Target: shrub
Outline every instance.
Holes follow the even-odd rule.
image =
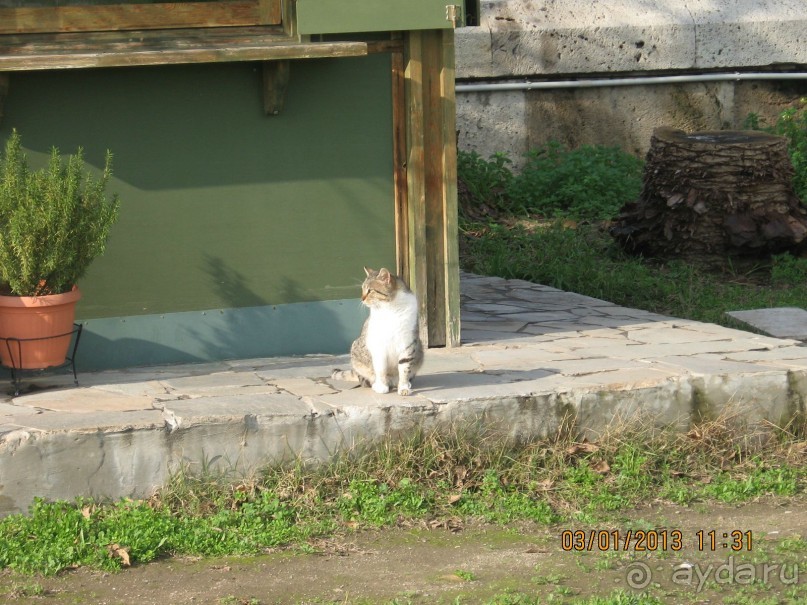
[[[111,173],[111,154],[107,153],[104,170],[98,180],[85,172],[81,147],[64,165],[56,148],[52,149],[48,168],[32,172],[22,149],[20,136],[15,130],[6,143],[5,154],[0,157],[0,284],[14,296],[35,296],[67,292],[83,276],[93,259],[104,252],[110,228],[117,218],[119,205],[117,195],[108,200],[104,192]]]
[[[508,166],[513,162],[503,153],[498,153],[485,160],[475,152],[458,151],[458,173],[460,181],[464,184],[471,203],[477,206],[488,206],[498,211],[512,211],[512,205],[506,194],[514,177]]]
[[[747,116],[744,123],[744,127],[757,130],[761,130],[782,136],[788,139],[788,148],[791,161],[795,171],[793,182],[794,188],[801,201],[807,203],[807,98],[801,98],[798,106],[789,108],[780,113],[775,124],[771,127],[763,127],[758,114],[752,113]]]
[[[527,161],[519,178],[514,180],[509,191],[518,206],[525,208],[528,212],[548,217],[568,217],[582,219],[606,219],[615,216],[623,204],[636,198],[641,192],[643,161],[615,147],[585,145],[573,150],[566,150],[558,143],[552,142],[527,154]]]
[[[558,143],[551,143],[526,153],[526,162],[520,173],[513,173],[508,166],[512,163],[506,154],[498,153],[485,160],[474,152],[460,152],[458,156],[458,173],[472,204],[491,208],[501,212],[520,212],[549,217],[565,217],[579,219],[601,220],[614,217],[623,204],[638,197],[642,184],[643,161],[615,147],[585,146],[572,150],[566,150]]]

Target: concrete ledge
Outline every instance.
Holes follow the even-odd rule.
[[[651,5],[639,0],[602,1],[582,4],[573,0],[556,0],[538,5],[520,0],[483,1],[481,26],[457,29],[455,36],[457,51],[457,78],[512,78],[539,75],[577,74],[671,70],[735,69],[807,62],[807,5],[787,0],[748,0],[709,2],[705,0],[668,1]]]
[[[332,369],[350,364],[347,355],[261,359],[111,371],[80,375],[81,388],[68,388],[72,377],[56,376],[38,378],[38,389],[20,396],[0,398],[0,515],[26,510],[33,498],[146,497],[180,468],[218,470],[245,475],[284,460],[324,461],[336,453],[416,429],[477,423],[519,440],[550,436],[565,426],[592,440],[611,425],[638,419],[684,431],[699,419],[736,414],[749,425],[783,425],[803,412],[807,398],[807,349],[798,342],[652,314],[526,282],[463,275],[464,347],[429,351],[412,396],[383,395],[330,378]]]

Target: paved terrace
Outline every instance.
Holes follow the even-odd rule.
[[[753,422],[785,423],[804,407],[807,396],[807,349],[800,342],[653,314],[527,282],[462,275],[462,348],[429,351],[411,396],[385,395],[329,378],[333,369],[349,367],[348,355],[257,359],[79,374],[80,387],[72,387],[72,376],[38,376],[35,389],[16,397],[0,397],[0,514],[26,510],[35,495],[48,498],[145,496],[182,464],[193,470],[207,466],[246,474],[282,458],[325,459],[336,451],[419,426],[472,422],[494,425],[516,439],[554,434],[570,418],[581,435],[594,438],[613,421],[621,422],[640,415],[685,431],[700,413],[718,415],[731,405]]]

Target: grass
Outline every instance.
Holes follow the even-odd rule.
[[[605,597],[579,598],[568,601],[557,601],[567,595],[565,590],[561,590],[551,595],[548,600],[529,594],[518,592],[502,592],[482,602],[483,605],[543,605],[547,603],[558,602],[568,603],[572,605],[663,605],[663,602],[652,596],[632,594],[617,589]],[[367,601],[367,605],[411,605],[414,601],[405,597],[383,602],[373,601]],[[456,605],[462,605],[466,602],[461,596],[452,602]],[[344,602],[331,601],[329,605],[337,605]]]
[[[527,520],[544,526],[565,521],[594,522],[647,501],[662,500],[686,503],[701,501],[740,502],[766,495],[792,496],[804,491],[805,467],[802,458],[807,445],[795,430],[749,436],[749,431],[727,420],[707,422],[686,435],[633,424],[605,436],[597,443],[576,443],[565,431],[550,440],[511,444],[493,433],[455,430],[419,432],[402,441],[390,441],[363,453],[346,454],[326,467],[311,469],[301,465],[269,469],[262,475],[235,485],[221,477],[195,477],[181,473],[148,501],[94,502],[35,502],[29,515],[13,515],[0,520],[0,566],[26,573],[52,574],[78,565],[110,570],[175,554],[205,556],[259,553],[289,544],[311,551],[322,537],[361,529],[424,524],[435,527],[476,519],[499,524]],[[471,582],[473,576],[461,569],[456,575]]]
[[[600,224],[578,224],[571,227],[563,222],[511,221],[507,223],[465,225],[461,245],[463,269],[474,273],[526,280],[610,301],[617,304],[682,318],[732,325],[725,311],[783,306],[807,307],[807,259],[784,254],[742,271],[728,266],[719,274],[680,261],[654,262],[629,256],[620,250]]]

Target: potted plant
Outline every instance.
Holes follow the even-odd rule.
[[[107,198],[105,191],[111,172],[111,154],[107,152],[104,170],[98,179],[85,171],[82,148],[63,162],[56,147],[52,149],[48,167],[36,171],[29,168],[18,133],[13,131],[0,158],[0,363],[14,368],[39,369],[64,363],[72,336],[75,306],[81,295],[76,284],[93,260],[104,252],[110,229],[118,216],[119,204],[117,195]]]

